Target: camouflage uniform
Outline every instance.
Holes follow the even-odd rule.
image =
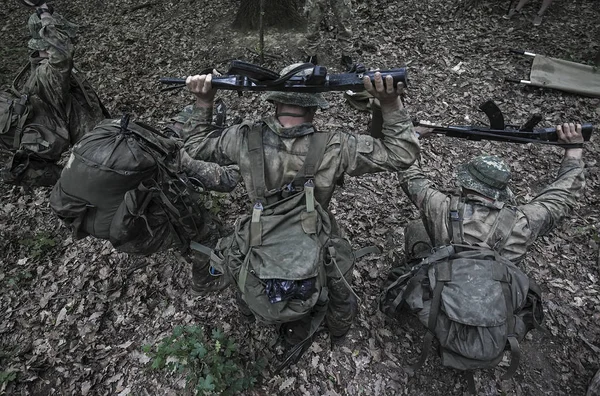
[[[37,95],[57,110],[53,117],[66,120],[71,145],[75,144],[82,136],[91,130],[102,120],[110,116],[99,100],[94,90],[81,72],[74,67],[72,62],[74,51],[71,39],[76,36],[78,26],[68,21],[58,13],[54,13],[51,17],[42,19],[35,14],[30,15],[28,26],[31,36],[27,46],[36,51],[30,56],[31,74],[23,88],[33,87],[32,95],[38,89]],[[49,58],[42,58],[37,55],[40,50],[49,52]]]
[[[565,218],[574,207],[585,184],[582,161],[566,157],[563,161],[559,170],[557,179],[528,204],[516,206],[517,216],[516,222],[504,247],[498,252],[504,257],[516,263],[521,261],[538,236],[544,235]],[[510,205],[512,194],[507,186],[510,175],[508,168],[496,157],[479,157],[467,164],[458,167],[458,181],[462,187],[476,191],[496,200],[492,201],[476,195],[466,194],[463,225],[465,243],[473,244],[480,243],[487,237],[494,222],[503,205]],[[420,211],[424,225],[434,247],[450,244],[449,225],[450,198],[448,194],[437,191],[416,162],[411,168],[401,173],[402,188]],[[489,182],[496,182],[496,186],[490,186]],[[412,231],[420,233],[416,226]]]
[[[205,189],[222,192],[230,192],[237,186],[240,176],[238,167],[234,165],[223,167],[217,164],[194,159],[182,148],[181,153],[181,166],[188,177],[199,181]],[[218,276],[210,267],[209,255],[190,249],[184,254],[176,253],[180,261],[191,263],[192,273],[191,291],[199,296],[209,291],[221,290],[229,284],[225,276]],[[197,242],[211,248],[215,247],[223,231],[220,220],[206,209],[204,227]],[[188,105],[174,117],[169,120],[173,121],[164,130],[174,135],[174,139],[179,140],[182,127],[192,114],[193,106]]]
[[[31,110],[15,148],[20,150],[13,158],[3,176],[5,182],[19,182],[23,180],[33,185],[53,185],[59,176],[60,168],[56,163],[64,152],[84,134],[91,130],[96,124],[109,115],[100,103],[92,88],[73,67],[73,57],[74,49],[70,37],[75,35],[75,26],[56,13],[52,15],[44,14],[41,20],[36,14],[31,15],[28,24],[32,37],[28,44],[30,48],[36,50],[29,59],[30,75],[21,86],[18,80],[16,88],[21,94],[27,94]],[[48,58],[39,56],[40,50],[48,51]]]
[[[383,126],[384,140],[374,139],[368,135],[357,135],[347,132],[320,132],[328,135],[325,153],[321,164],[314,177],[315,197],[322,207],[327,209],[337,182],[345,173],[355,176],[378,172],[406,169],[415,161],[420,149],[411,121],[405,109],[386,115]],[[238,164],[251,202],[257,201],[252,183],[250,157],[248,150],[248,124],[244,123],[221,130],[216,130],[211,126],[212,110],[195,107],[190,119],[184,126],[182,134],[186,142],[185,147],[192,157],[215,162],[223,165]],[[272,116],[259,121],[262,129],[265,164],[265,182],[268,189],[279,188],[291,182],[303,164],[308,151],[311,135],[316,132],[312,124],[307,123],[288,128],[283,127],[276,117]],[[341,336],[347,332],[356,314],[357,306],[346,286],[341,282],[329,285],[329,303],[326,318],[327,325],[334,336]],[[327,102],[319,95],[279,93],[271,93],[266,97],[276,102],[299,105],[303,107],[327,107]],[[352,268],[339,268],[348,282],[352,282]],[[278,196],[267,197],[267,205],[277,201]]]
[[[352,50],[352,31],[350,27],[351,13],[352,6],[350,0],[307,0],[305,7],[305,12],[308,18],[307,31],[307,38],[309,47],[315,49],[320,39],[320,25],[326,13],[329,5],[333,12],[337,23],[338,33],[337,37],[341,44],[343,53],[350,54]]]

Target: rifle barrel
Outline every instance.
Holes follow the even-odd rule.
[[[483,127],[471,126],[428,126],[432,128],[434,133],[439,133],[444,134],[449,137],[454,137],[463,138],[471,140],[487,140],[518,143],[528,143],[535,142],[549,144],[563,145],[558,143],[558,136],[555,127],[534,129],[532,132],[508,129],[502,130],[496,130]],[[585,141],[589,141],[593,132],[594,126],[590,123],[584,123],[582,126],[582,134]],[[567,144],[564,144],[565,147],[571,147]],[[424,123],[423,126],[428,127]]]

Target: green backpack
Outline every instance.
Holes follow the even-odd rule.
[[[411,271],[401,276],[385,289],[380,298],[380,310],[392,318],[399,318],[407,314],[416,315],[427,330],[420,359],[409,369],[413,370],[422,366],[426,359],[434,338],[438,341],[443,365],[460,370],[469,370],[494,367],[502,360],[505,349],[510,350],[512,357],[510,366],[503,379],[510,378],[516,371],[520,360],[519,343],[532,328],[539,328],[543,318],[540,287],[510,261],[498,254],[505,244],[516,221],[517,215],[514,208],[506,206],[502,208],[485,242],[478,246],[465,244],[462,228],[462,208],[465,204],[457,197],[452,197],[450,211],[452,244],[437,248],[413,267]],[[474,385],[469,376],[472,390]]]
[[[123,252],[146,255],[175,246],[187,249],[191,239],[202,240],[205,221],[210,214],[201,202],[204,196],[200,185],[189,179],[181,168],[180,159],[181,143],[163,136],[157,131],[142,123],[129,122],[129,117],[125,116],[120,120],[105,120],[79,141],[73,148],[71,156],[51,194],[50,203],[56,214],[72,227],[75,238],[80,239],[88,235],[109,240],[115,248]]]
[[[252,213],[237,219],[233,235],[220,239],[211,257],[213,267],[227,274],[236,284],[242,299],[259,322],[266,324],[289,324],[293,322],[310,320],[310,325],[299,340],[294,341],[297,353],[306,346],[320,327],[326,315],[329,301],[328,286],[331,282],[342,282],[352,291],[343,274],[351,271],[358,254],[354,255],[347,239],[332,235],[332,224],[328,214],[315,199],[313,177],[321,162],[329,135],[322,133],[314,133],[311,138],[308,154],[302,168],[291,183],[283,189],[282,200],[263,207],[266,198],[281,193],[281,190],[267,191],[265,183],[262,124],[258,123],[250,127],[248,134],[248,147],[250,156],[252,185],[257,198]]]

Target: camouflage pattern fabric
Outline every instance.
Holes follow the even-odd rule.
[[[56,13],[53,15],[43,14],[42,20],[35,14],[30,17],[28,25],[33,38],[29,43],[30,47],[37,49],[29,58],[30,70],[27,78],[17,82],[16,89],[22,93],[28,94],[31,111],[23,128],[18,149],[22,149],[47,162],[57,162],[64,151],[108,115],[94,91],[82,74],[73,69],[74,48],[70,38],[75,35],[76,26]],[[2,178],[7,182],[23,178],[23,174]],[[48,57],[39,57],[39,50],[47,51]],[[39,185],[34,180],[27,184]],[[42,183],[46,185],[50,182],[46,180]],[[33,176],[35,172],[26,173]]]
[[[47,50],[50,45],[39,33],[42,28],[42,22],[40,17],[35,12],[28,18],[28,27],[31,37],[31,38],[28,42],[28,48],[35,50]],[[79,27],[77,25],[70,22],[60,14],[55,12],[52,16],[56,22],[56,25],[70,38],[75,38]]]
[[[309,47],[313,47],[317,46],[320,39],[320,25],[326,15],[328,8],[332,9],[337,24],[338,32],[337,37],[341,44],[343,52],[347,54],[352,51],[352,31],[350,25],[352,5],[350,0],[306,0],[305,11],[308,20],[306,37],[309,42]]]
[[[508,187],[508,183],[511,177],[510,169],[500,158],[493,156],[481,156],[476,158],[468,163],[459,165],[457,171],[457,180],[460,186],[477,192],[495,200],[506,202],[512,200],[512,193]]]
[[[348,132],[318,132],[329,134],[327,146],[321,166],[315,174],[315,197],[323,207],[327,208],[334,191],[336,183],[345,173],[352,176],[358,176],[370,173],[407,169],[416,159],[420,149],[409,115],[404,109],[385,115],[383,130],[386,139],[379,140],[367,135],[358,135]],[[182,133],[186,149],[192,158],[215,162],[221,165],[238,165],[252,203],[256,200],[250,180],[250,166],[247,145],[248,134],[245,122],[222,130],[214,130],[211,124],[212,118],[212,110],[195,107],[192,115],[184,127]],[[306,156],[311,135],[315,130],[312,124],[305,124],[285,129],[274,116],[262,120],[262,131],[265,150],[266,178],[267,189],[279,188],[291,182],[303,163]]]
[[[585,183],[582,161],[570,158],[564,158],[555,181],[546,188],[528,204],[516,206],[517,220],[504,247],[499,253],[504,257],[516,263],[521,261],[538,236],[544,235],[566,217],[575,206]],[[443,246],[450,243],[449,226],[449,218],[450,196],[437,190],[422,171],[417,162],[406,171],[400,173],[402,188],[420,212],[433,246]],[[488,235],[493,224],[504,203],[500,201],[490,201],[480,196],[466,195],[463,226],[465,242],[472,244],[480,243]]]
[[[336,181],[346,173],[355,176],[371,173],[404,169],[410,166],[416,159],[420,149],[410,118],[404,109],[385,116],[383,132],[385,136],[384,140],[375,139],[367,135],[357,135],[347,132],[319,132],[328,134],[327,144],[321,165],[315,174],[315,198],[323,208],[327,209],[336,185]],[[238,164],[251,202],[255,202],[257,198],[252,183],[250,159],[248,151],[248,123],[237,125],[221,130],[216,130],[211,126],[212,110],[195,107],[192,115],[183,128],[183,137],[186,141],[185,148],[192,157],[225,165]],[[265,181],[267,189],[277,189],[291,182],[302,165],[307,154],[311,136],[316,131],[310,123],[288,128],[284,128],[275,117],[269,117],[261,121],[265,163]],[[333,335],[340,335],[347,331],[356,313],[356,303],[346,287],[340,279],[330,284],[330,308],[325,319]],[[352,279],[352,266],[340,269],[349,284]],[[274,196],[267,199],[265,206],[277,201],[278,197]]]
[[[23,138],[27,141],[39,141],[41,147],[45,146],[43,137],[39,132],[39,125],[50,130],[60,141],[61,146],[54,150],[48,155],[42,155],[45,160],[56,161],[60,158],[60,154],[68,148],[70,140],[68,118],[70,82],[74,49],[69,36],[62,30],[54,17],[44,14],[38,35],[47,45],[48,58],[41,58],[35,54],[30,58],[31,72],[23,87],[16,87],[21,91],[29,94],[29,100],[32,110],[23,131]],[[24,149],[35,152],[40,152],[34,145],[25,145]],[[26,137],[31,134],[31,138]]]
[[[309,93],[289,92],[269,91],[264,97],[264,99],[270,102],[276,102],[303,107],[317,107],[323,110],[329,108],[329,105],[321,93]],[[282,77],[303,63],[297,63],[286,67],[279,73]],[[309,68],[297,73],[294,75],[303,76],[307,76],[311,74],[313,69]]]

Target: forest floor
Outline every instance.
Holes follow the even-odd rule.
[[[267,356],[275,328],[246,323],[238,312],[231,288],[218,295],[195,297],[189,293],[189,269],[175,261],[172,251],[139,258],[115,251],[108,242],[90,238],[75,241],[48,206],[50,189],[41,188],[31,192],[0,184],[0,373],[15,373],[0,383],[0,395],[171,395],[187,393],[183,376],[149,369],[150,360],[141,346],[158,342],[180,324],[222,329],[249,356]],[[541,2],[535,1],[509,21],[502,19],[509,2],[481,0],[469,10],[454,14],[458,2],[435,0],[354,0],[355,58],[370,67],[388,68],[407,65],[411,76],[405,105],[413,118],[444,124],[485,123],[478,105],[493,98],[511,123],[522,123],[535,113],[543,114],[543,127],[564,121],[600,123],[600,99],[506,83],[504,77],[526,78],[531,59],[508,53],[511,47],[590,65],[600,48],[600,9],[596,0],[554,1],[541,27],[533,27],[532,20]],[[403,227],[419,214],[401,192],[396,174],[386,173],[346,179],[346,185],[335,192],[331,207],[356,248],[375,244],[384,252],[358,261],[353,287],[361,299],[360,313],[344,343],[331,347],[327,334],[321,334],[297,364],[275,376],[268,366],[254,389],[245,394],[336,395],[460,395],[468,393],[466,378],[442,366],[433,353],[423,368],[411,375],[405,369],[419,354],[423,332],[420,326],[388,320],[377,310],[377,299],[390,268],[403,260]],[[159,93],[159,76],[185,76],[213,65],[223,71],[231,58],[257,62],[258,34],[234,32],[230,27],[238,2],[230,0],[209,3],[192,0],[167,0],[133,12],[122,13],[142,0],[55,0],[55,8],[81,26],[75,64],[84,71],[113,115],[127,109],[138,119],[160,127],[193,98],[186,92]],[[547,335],[534,330],[522,344],[522,361],[517,374],[510,380],[499,379],[509,364],[474,373],[478,393],[488,395],[582,395],[600,364],[600,262],[598,253],[600,222],[600,159],[598,138],[586,145],[587,185],[572,216],[536,243],[521,267],[543,287]],[[435,137],[423,141],[423,166],[440,186],[450,186],[455,165],[482,153],[502,156],[512,167],[512,187],[520,203],[528,201],[555,177],[563,151],[552,147],[481,142]],[[5,2],[0,10],[0,85],[7,86],[27,57],[27,10],[14,2]],[[326,94],[333,107],[317,115],[318,129],[365,132],[369,117],[348,107],[339,93]],[[297,44],[304,33],[268,30],[266,67],[276,70],[303,59]],[[259,119],[273,110],[258,94],[221,94],[229,107],[229,118]],[[339,71],[334,18],[331,14],[323,25],[322,62]],[[240,187],[222,201],[221,214],[228,222],[244,211],[248,197]]]

